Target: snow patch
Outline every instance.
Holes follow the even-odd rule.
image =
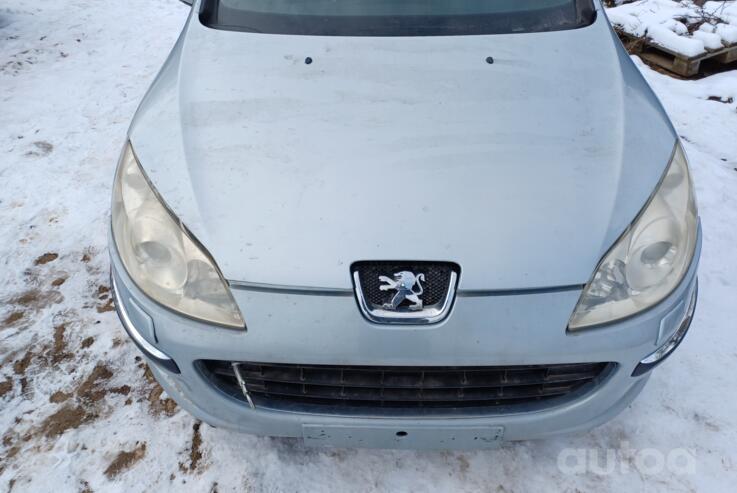
[[[693,33],[693,38],[702,42],[704,47],[711,50],[721,49],[723,47],[722,42],[720,35],[702,30],[698,30]]]
[[[730,45],[737,43],[737,25],[730,25],[721,23],[716,26],[715,31],[721,38],[725,44]]]
[[[682,36],[675,32],[666,25],[652,25],[647,32],[647,37],[654,43],[675,52],[679,53],[688,57],[693,57],[701,54],[705,52],[705,47],[704,42],[700,39],[691,38]]]

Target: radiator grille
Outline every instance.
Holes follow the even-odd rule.
[[[598,380],[613,364],[603,363],[478,367],[387,367],[238,363],[239,372],[254,403],[271,407],[302,405],[324,406],[326,410],[338,411],[349,408],[371,408],[446,409],[474,407],[497,407],[539,402],[567,395]],[[207,360],[199,362],[203,372],[217,388],[239,399],[243,397],[231,362]]]

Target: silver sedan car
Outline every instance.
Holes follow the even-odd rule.
[[[671,354],[688,331],[696,302],[700,225],[686,156],[663,108],[618,41],[598,0],[467,0],[463,1],[333,0],[196,0],[183,32],[135,115],[114,179],[110,249],[116,306],[125,330],[143,352],[160,384],[186,411],[214,426],[268,436],[301,437],[307,445],[403,448],[477,448],[589,429],[615,416],[643,390],[652,369]]]

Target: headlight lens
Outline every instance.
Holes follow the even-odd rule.
[[[680,145],[676,144],[672,159],[661,182],[649,202],[630,227],[601,261],[592,279],[583,291],[569,324],[569,330],[576,330],[621,319],[633,315],[658,303],[671,293],[681,281],[689,268],[696,244],[698,223],[696,203],[686,157]]]
[[[121,157],[113,186],[112,224],[113,236],[118,252],[129,275],[142,291],[161,304],[173,310],[194,318],[230,327],[244,328],[244,321],[226,283],[214,262],[194,238],[164,204],[145,175],[128,142]]]

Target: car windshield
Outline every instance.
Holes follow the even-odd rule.
[[[252,32],[278,34],[351,36],[429,36],[516,33],[550,31],[582,27],[594,21],[594,10],[591,0],[339,0],[203,0],[201,15],[202,22],[209,27]]]

